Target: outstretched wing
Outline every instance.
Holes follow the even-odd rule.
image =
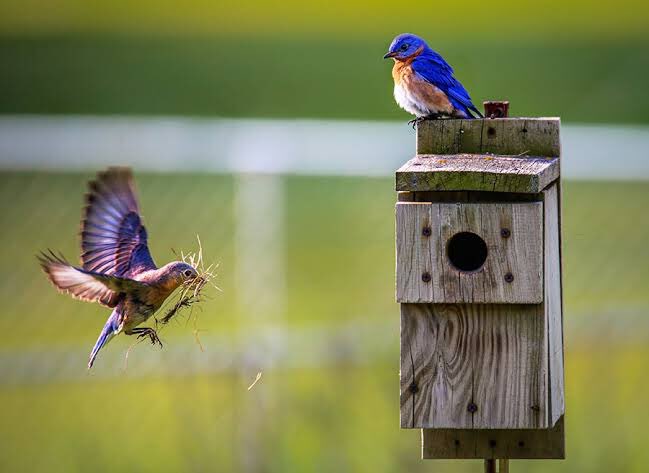
[[[71,266],[63,257],[55,255],[51,250],[49,254],[43,253],[38,256],[41,266],[51,282],[62,292],[68,294],[77,299],[90,302],[97,302],[108,307],[115,307],[119,301],[119,293],[134,293],[150,287],[146,284],[127,278],[106,275]]]
[[[89,192],[86,196],[86,205],[81,230],[82,250],[81,258],[83,270],[121,277],[132,277],[144,271],[156,268],[147,245],[147,233],[142,223],[136,198],[130,168],[111,168],[106,171],[98,174],[97,179],[89,183]]]
[[[434,85],[445,93],[455,108],[466,113],[468,117],[473,117],[474,112],[478,117],[482,117],[482,115],[473,104],[469,94],[464,87],[453,75],[453,68],[437,53],[433,51],[429,51],[425,55],[423,54],[414,61],[412,66],[415,71],[428,82]]]

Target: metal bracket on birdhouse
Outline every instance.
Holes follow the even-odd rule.
[[[490,119],[499,118],[507,118],[509,115],[509,101],[485,101],[483,102],[485,113],[485,117]]]

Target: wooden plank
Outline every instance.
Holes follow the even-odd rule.
[[[560,128],[560,118],[503,118],[497,119],[450,120],[424,120],[417,125],[417,154],[460,154],[464,153],[481,154],[489,153],[505,155],[523,155],[553,157],[559,157],[561,153],[559,132]]]
[[[431,230],[431,223],[430,204],[424,203],[406,203],[398,202],[396,206],[396,224],[398,237],[396,247],[397,268],[396,297],[398,301],[405,300],[416,302],[426,302],[433,299],[433,286],[424,275],[430,276],[432,270],[431,261],[431,237],[425,235],[426,229]]]
[[[400,376],[401,394],[400,398],[401,428],[442,427],[469,428],[473,426],[472,414],[467,408],[473,397],[472,390],[473,375],[470,343],[469,325],[463,323],[464,319],[442,308],[421,304],[401,304],[401,367]]]
[[[562,416],[552,429],[516,429],[510,430],[494,429],[490,430],[448,429],[422,429],[422,459],[495,459],[499,458],[518,459],[565,459],[565,443],[564,420]]]
[[[400,399],[401,427],[408,428],[495,429],[499,428],[530,429],[547,428],[547,341],[545,336],[543,307],[539,305],[497,305],[463,304],[457,305],[401,304],[401,354]]]
[[[562,310],[561,299],[561,271],[559,241],[560,236],[558,191],[557,184],[545,191],[544,214],[545,223],[544,228],[545,252],[544,269],[545,291],[545,307],[548,330],[549,353],[550,413],[550,421],[553,426],[565,412],[564,383]]]
[[[559,177],[559,159],[542,157],[517,157],[498,155],[479,155],[469,154],[447,155],[416,155],[396,172],[396,191],[482,191],[497,192],[538,193]]]
[[[543,204],[539,202],[521,203],[403,203],[397,203],[397,301],[404,303],[541,303],[543,299],[543,261],[542,257],[543,225]],[[450,239],[459,232],[469,232],[479,235],[486,244],[488,253],[484,266],[474,271],[463,271],[452,264],[447,253]],[[431,231],[430,236],[423,236],[423,230],[427,225]],[[503,229],[509,232],[507,237],[502,236]]]

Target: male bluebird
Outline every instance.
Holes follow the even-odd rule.
[[[413,122],[428,118],[452,117],[457,118],[475,118],[474,113],[479,117],[483,116],[472,103],[469,94],[459,81],[453,77],[453,69],[440,55],[429,47],[424,40],[415,35],[406,33],[397,36],[392,42],[384,59],[393,58],[395,62],[392,71],[394,82],[394,97],[399,106],[417,117]]]
[[[125,168],[111,168],[98,174],[96,180],[90,182],[81,227],[81,267],[73,267],[66,260],[51,253],[39,255],[40,264],[50,280],[60,291],[80,300],[99,303],[113,310],[91,352],[88,364],[90,370],[100,349],[119,333],[149,337],[151,343],[163,346],[154,329],[147,327],[137,327],[157,311],[168,296],[181,285],[198,277],[196,269],[190,265],[180,261],[171,262],[161,268],[157,268],[147,248],[147,234],[141,219],[130,170]]]

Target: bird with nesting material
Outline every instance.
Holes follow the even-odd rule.
[[[90,182],[81,227],[81,267],[75,267],[59,256],[50,251],[39,256],[41,266],[48,278],[58,290],[80,300],[98,303],[113,310],[106,322],[90,354],[88,368],[92,367],[99,351],[115,336],[121,333],[149,339],[152,344],[162,344],[155,330],[150,327],[141,327],[163,304],[166,299],[180,286],[190,284],[199,278],[198,269],[183,261],[175,261],[158,268],[154,262],[148,248],[146,230],[142,222],[131,171],[126,168],[111,168],[98,174],[97,179]]]

